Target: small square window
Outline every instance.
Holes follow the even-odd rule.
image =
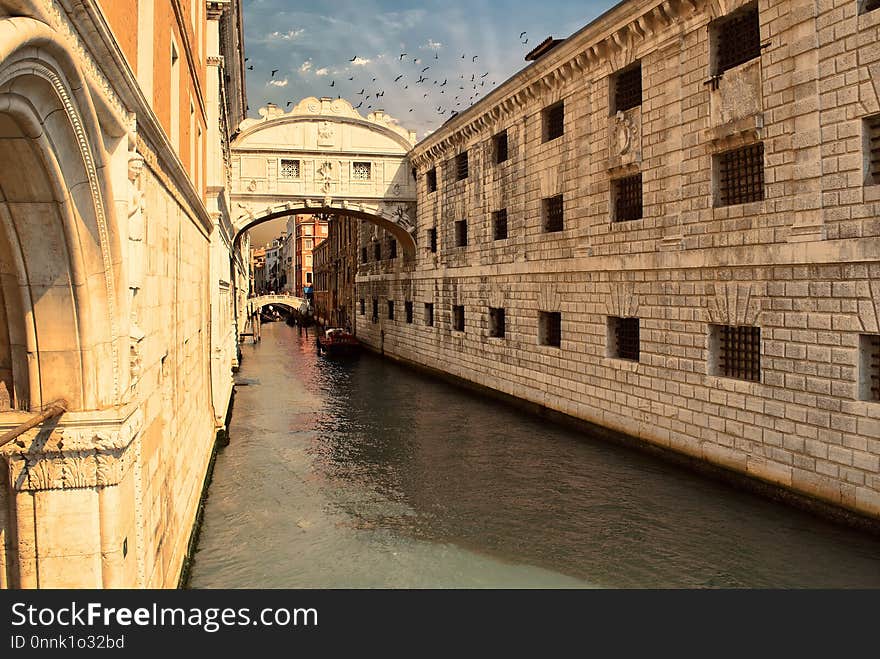
[[[432,169],[428,171],[426,175],[427,187],[428,193],[432,193],[437,191],[437,173],[436,168],[432,168]]]
[[[388,242],[389,254],[389,258],[393,259],[397,258],[397,243],[396,239],[391,238]]]
[[[489,336],[493,338],[504,338],[505,334],[505,309],[501,308],[489,308]]]
[[[757,143],[719,154],[714,159],[716,164],[718,185],[718,206],[724,206],[741,204],[764,200],[764,180],[763,143]]]
[[[465,328],[464,311],[464,305],[453,305],[452,310],[452,327],[454,331],[463,332]]]
[[[360,304],[360,315],[364,316],[365,314],[365,299],[361,298],[359,302]]]
[[[497,165],[508,160],[508,135],[506,130],[493,136],[493,142],[494,160]]]
[[[880,185],[880,114],[864,118],[863,124],[864,128],[865,160],[867,172],[867,184],[872,185]]]
[[[425,325],[430,327],[434,325],[434,303],[425,303],[424,308],[424,315]]]
[[[376,324],[379,320],[378,305],[378,299],[373,297],[372,302],[372,322]]]
[[[413,305],[412,301],[405,301],[405,316],[407,325],[413,323]]]
[[[543,121],[544,141],[547,142],[561,137],[564,133],[564,120],[565,116],[564,109],[564,101],[559,102],[544,109],[543,114]]]
[[[642,182],[642,173],[618,179],[612,181],[612,190],[614,213],[614,221],[619,222],[636,220],[643,217]]]
[[[371,180],[371,162],[352,162],[352,176],[353,180]]]
[[[758,7],[756,3],[735,11],[729,15],[717,19],[710,24],[710,40],[714,65],[711,70],[717,75],[760,56],[761,50]]]
[[[761,370],[761,353],[760,328],[748,326],[710,325],[709,345],[710,351],[709,360],[710,374],[733,378],[760,382]]]
[[[436,228],[431,228],[427,230],[427,238],[430,252],[435,253],[437,252],[437,232]]]
[[[555,195],[557,196],[543,199],[543,226],[545,232],[558,232],[563,230],[564,226],[564,217],[563,212],[564,208],[563,195]]]
[[[642,78],[641,63],[639,62],[613,75],[613,101],[611,115],[615,114],[620,111],[625,111],[638,106],[642,104]]]
[[[387,303],[388,320],[394,320],[394,301],[392,300],[388,300]]]
[[[374,245],[374,258],[377,262],[382,260],[382,254],[381,243],[377,242]]]
[[[880,335],[860,334],[859,355],[859,399],[869,401],[880,402]]]
[[[456,155],[455,162],[456,180],[460,181],[467,178],[469,174],[468,152],[466,151]]]
[[[503,209],[494,212],[492,217],[493,221],[493,236],[494,240],[503,240],[508,238],[507,209]]]
[[[455,243],[457,247],[467,246],[468,242],[467,220],[455,221],[454,229],[455,233]]]
[[[300,160],[281,159],[281,177],[285,179],[298,179],[300,176]]]
[[[639,361],[640,349],[639,318],[631,318],[609,317],[607,338],[608,352],[609,357],[635,361]]]
[[[539,312],[538,341],[540,345],[556,347],[561,347],[561,312]]]

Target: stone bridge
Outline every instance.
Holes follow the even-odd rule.
[[[248,315],[250,316],[257,312],[264,307],[270,305],[284,306],[292,310],[303,314],[307,313],[310,305],[308,301],[304,298],[282,294],[273,294],[249,298],[247,303],[248,307]]]
[[[416,141],[415,133],[407,130],[379,109],[364,117],[345,99],[313,98],[302,101],[287,113],[271,104],[258,110],[262,118],[243,120],[232,144],[232,200],[236,229],[240,233],[260,223],[288,215],[325,213],[358,217],[380,226],[393,234],[401,246],[405,259],[415,256],[415,218],[416,184],[407,154]]]

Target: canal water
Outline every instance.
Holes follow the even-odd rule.
[[[367,353],[352,362],[333,362],[315,355],[313,329],[307,337],[283,323],[264,324],[261,344],[245,344],[230,429],[231,442],[218,456],[190,581],[192,588],[592,588],[759,588],[880,588],[880,540],[707,479],[638,452],[611,445]]]

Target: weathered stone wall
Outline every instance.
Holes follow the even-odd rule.
[[[371,262],[359,269],[358,297],[365,299],[365,316],[358,316],[358,338],[391,354],[871,516],[880,516],[880,404],[860,399],[859,336],[878,333],[880,254],[880,186],[866,185],[862,118],[878,111],[878,11],[857,15],[857,2],[812,3],[759,1],[761,56],[728,70],[711,85],[712,21],[744,4],[632,3],[614,8],[416,146],[411,156],[419,176],[416,262]],[[713,375],[709,324],[760,327],[761,374],[759,383]],[[763,200],[719,206],[718,155],[734,147],[763,143]],[[608,317],[639,318],[639,362],[609,357]],[[642,174],[642,219],[614,222],[613,180],[636,173]],[[611,97],[616,72],[641,63],[642,103],[615,116]],[[563,338],[559,348],[538,345],[538,313],[561,312]],[[564,230],[545,233],[542,200],[562,193]],[[543,109],[564,101],[564,135],[546,141]],[[414,301],[415,322],[387,318],[387,300]],[[489,307],[506,309],[506,337],[488,337]],[[510,159],[496,165],[491,137],[506,129]],[[508,239],[493,240],[492,212],[507,209]],[[465,306],[465,331],[451,330],[452,304]],[[468,152],[469,176],[455,181],[455,155]],[[467,219],[468,245],[456,248],[454,222]],[[424,326],[424,303],[434,303],[435,327]],[[436,168],[438,191],[428,191],[426,173]],[[437,229],[438,252],[428,250],[428,229]],[[373,299],[378,301],[378,321],[371,320]]]

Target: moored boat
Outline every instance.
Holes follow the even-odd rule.
[[[323,334],[318,336],[316,340],[318,353],[328,356],[351,356],[359,353],[361,347],[359,341],[350,333],[342,328],[327,328]]]

